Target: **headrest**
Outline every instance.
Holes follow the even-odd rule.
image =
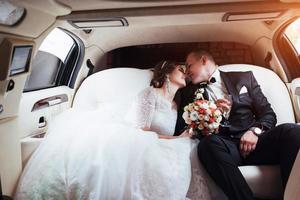
[[[104,104],[110,103],[119,104],[129,104],[132,100],[140,91],[149,86],[152,76],[152,71],[148,70],[144,70],[133,68],[112,68],[114,69],[109,69],[98,72],[88,77],[82,84],[78,90],[74,99],[73,108],[86,109],[96,109],[100,107]]]

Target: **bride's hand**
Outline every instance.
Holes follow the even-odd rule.
[[[192,135],[188,132],[190,131],[186,130],[182,132],[178,137],[191,137]]]

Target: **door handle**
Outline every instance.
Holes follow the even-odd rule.
[[[31,111],[33,112],[34,111],[48,107],[52,106],[66,102],[68,102],[68,96],[65,94],[59,94],[61,95],[57,95],[53,96],[43,99],[40,100],[35,103]]]
[[[46,127],[47,124],[45,120],[44,122],[40,122],[38,125],[38,128],[42,128]]]
[[[42,128],[46,127],[47,123],[46,118],[43,116],[39,118],[38,128]]]
[[[47,101],[49,106],[51,106],[62,103],[62,99],[61,98],[57,98],[59,99],[49,100]]]

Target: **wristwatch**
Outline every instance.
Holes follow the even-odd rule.
[[[262,129],[261,129],[257,127],[251,127],[249,130],[253,132],[256,136],[260,136],[262,133]]]

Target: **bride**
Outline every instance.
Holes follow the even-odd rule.
[[[164,61],[155,66],[153,78],[149,87],[140,92],[123,122],[111,122],[107,113],[100,110],[84,112],[71,109],[58,117],[50,128],[44,140],[29,160],[20,178],[15,196],[16,200],[28,199],[32,200],[39,199],[75,199],[116,200],[120,199],[179,200],[188,198],[195,199],[212,199],[211,193],[207,184],[211,184],[209,178],[203,169],[194,153],[197,141],[190,139],[189,133],[185,131],[179,136],[173,136],[177,114],[176,103],[173,101],[176,91],[186,85],[184,67],[174,62]],[[111,113],[119,111],[111,109]]]

